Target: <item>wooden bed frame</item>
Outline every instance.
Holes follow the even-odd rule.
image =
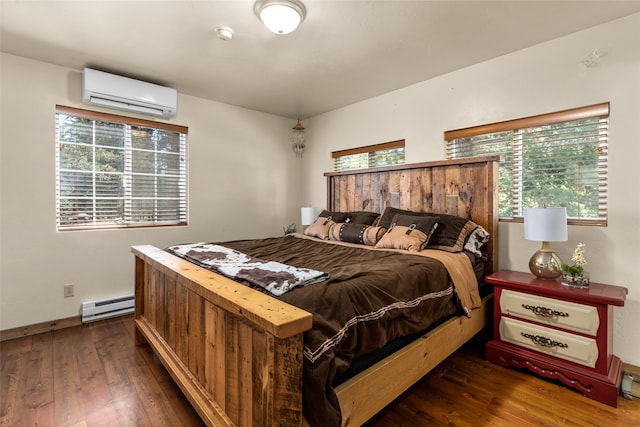
[[[135,256],[136,344],[148,343],[204,421],[208,426],[299,426],[306,423],[302,415],[302,392],[303,332],[311,328],[311,314],[190,263],[152,246],[136,246],[131,249]],[[481,225],[491,234],[487,273],[497,270],[498,215],[497,206],[497,171],[499,156],[433,162],[327,174],[327,209],[345,211],[367,210],[380,212],[386,205],[411,210],[447,213],[469,218]],[[407,346],[337,387],[336,392],[340,403],[344,426],[361,425],[489,324],[490,296],[483,299],[482,308],[473,311],[471,317],[454,317]]]

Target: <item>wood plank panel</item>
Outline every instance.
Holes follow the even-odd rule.
[[[117,425],[119,422],[118,414],[112,404],[112,398],[104,368],[96,349],[96,344],[90,334],[83,334],[79,335],[74,335],[75,338],[72,346],[78,377],[84,391],[82,394],[82,402],[85,409],[86,421],[87,425]],[[122,351],[122,347],[125,343],[116,343],[109,339],[111,346],[107,348],[111,351]],[[79,359],[84,359],[84,363],[77,363]]]
[[[175,349],[176,345],[176,285],[167,280],[165,275],[165,286],[164,290],[166,315],[165,318],[165,332],[164,337],[170,347]]]
[[[214,388],[215,386],[213,397],[221,408],[226,409],[226,391],[227,387],[226,376],[227,369],[226,352],[226,313],[218,307],[215,307],[215,321],[213,325],[214,352],[215,368],[216,374],[214,380]]]
[[[251,427],[256,425],[253,420],[254,411],[253,406],[253,388],[259,386],[254,383],[253,367],[252,363],[254,356],[252,330],[248,325],[242,322],[238,322],[238,330],[239,358],[238,362],[239,376],[239,387],[237,391],[239,404],[239,409],[240,415],[238,421],[238,425],[242,427]]]
[[[33,336],[31,352],[28,361],[26,375],[25,391],[22,402],[23,404],[22,416],[24,425],[29,426],[54,425],[54,390],[53,377],[54,373],[52,367],[53,353],[52,336],[43,334]],[[72,360],[68,369],[71,370],[77,367],[77,362]],[[74,376],[74,385],[80,384],[76,376]],[[68,331],[58,331],[63,335],[69,335]],[[47,363],[40,363],[44,360]]]
[[[204,300],[197,294],[190,291],[189,296],[188,327],[188,363],[187,365],[191,373],[197,378],[200,383],[204,383],[205,368],[204,370],[205,356],[205,335],[204,330],[206,329],[204,311]]]
[[[399,209],[411,210],[411,174],[406,171],[401,171],[399,178],[399,194],[400,192],[399,201]]]
[[[0,397],[0,410],[2,425],[13,423],[13,425],[22,425],[22,416],[23,412],[22,403],[22,395],[24,394],[26,373],[33,340],[31,336],[23,338],[7,341],[3,341],[0,345]],[[54,366],[54,372],[57,367]]]
[[[353,196],[350,205],[349,211],[355,211],[364,210],[362,207],[364,203],[363,188],[363,181],[364,175],[354,175],[354,183]]]
[[[188,331],[189,303],[190,301],[188,288],[184,284],[185,280],[180,278],[176,282],[176,311],[175,324],[176,328],[175,339],[175,345],[173,349],[178,357],[182,360],[188,360]]]
[[[367,174],[370,178],[371,182],[370,187],[369,197],[372,201],[371,205],[372,207],[372,211],[381,213],[383,209],[382,198],[380,197],[381,187],[380,181],[377,175],[371,174]]]
[[[148,319],[149,312],[153,311],[152,300],[150,293],[151,293],[153,273],[149,270],[149,266],[141,260],[145,266],[144,270],[144,274],[142,278],[142,283],[140,286],[139,282],[136,282],[136,287],[141,287],[143,290],[144,300],[143,307],[140,311],[140,315],[136,317],[138,318],[144,317]]]
[[[70,351],[74,343],[73,338],[78,335],[71,330],[66,330],[51,336],[56,344],[53,347],[53,359],[54,363],[53,367],[54,385],[53,383],[54,399],[59,398],[56,405],[54,420],[54,425],[73,425],[87,419],[82,395],[74,394],[65,398],[69,389],[74,389],[82,386],[77,368],[78,361],[73,351]],[[40,363],[48,364],[53,361],[43,359]]]
[[[385,171],[380,173],[378,177],[379,185],[377,197],[380,199],[381,207],[381,211],[387,206],[391,206],[389,202],[389,196],[390,192],[389,183],[389,172]]]
[[[340,196],[338,203],[340,207],[339,211],[340,210],[348,210],[347,200],[345,195],[348,194],[347,191],[347,183],[348,177],[342,177],[338,182],[337,194],[341,195]]]
[[[227,315],[225,318],[225,328],[224,341],[223,345],[225,349],[225,383],[226,387],[225,394],[225,414],[237,425],[240,415],[240,404],[238,391],[240,387],[240,365],[239,360],[240,356],[238,323],[237,320]]]
[[[214,391],[216,386],[217,374],[216,370],[217,366],[216,353],[216,336],[215,334],[218,329],[216,315],[216,307],[208,301],[204,301],[204,322],[207,327],[204,330],[204,340],[205,344],[204,351],[204,377],[203,386],[208,393],[212,396],[214,396]]]
[[[148,285],[146,281],[148,276],[146,271],[147,265],[141,258],[135,257],[134,267],[135,271],[134,296],[136,301],[134,311],[134,316],[136,319],[140,319],[144,313],[147,302],[148,304],[146,293]],[[136,345],[142,345],[145,341],[143,336],[136,328],[135,335],[135,341]]]
[[[160,274],[157,280],[154,292],[155,304],[156,309],[155,312],[155,317],[156,327],[166,341],[168,338],[168,325],[169,321],[167,320],[168,312],[167,314],[166,287],[166,275]]]
[[[271,373],[275,371],[274,338],[271,334],[263,334],[253,331],[252,335],[253,357],[251,372],[253,377],[252,381],[254,385],[252,393],[253,409],[253,419],[254,425],[268,425],[274,410],[274,384]]]
[[[355,193],[355,175],[349,175],[346,180],[346,186],[344,195],[341,202],[346,208],[347,211],[355,210],[353,202],[353,196]]]
[[[445,209],[444,213],[464,217],[468,217],[465,207],[461,205],[461,201],[459,196],[461,188],[464,184],[461,182],[460,171],[460,166],[456,167],[448,168],[444,171],[444,178],[446,182],[445,187],[445,193],[444,197]]]
[[[135,389],[132,379],[131,371],[137,368],[139,364],[138,360],[132,356],[129,343],[121,337],[127,333],[126,329],[121,322],[111,321],[106,321],[92,324],[92,327],[87,328],[87,335],[91,337],[96,353],[100,359],[103,373],[106,382],[111,396],[119,396],[131,394]],[[139,400],[121,399],[112,403],[119,422],[124,425],[150,425],[143,402]]]
[[[441,167],[434,167],[432,170],[432,178],[431,182],[432,186],[432,197],[433,201],[432,210],[433,212],[442,213],[447,213],[446,210],[447,207],[446,202],[446,191],[447,187],[446,178],[446,170]]]
[[[302,378],[302,336],[297,337],[290,337],[284,340],[278,340],[274,341],[274,363],[273,367],[274,383],[274,405],[272,418],[268,425],[299,426],[302,425]]]
[[[358,175],[362,180],[362,185],[361,189],[362,199],[361,204],[357,210],[370,211],[375,211],[373,208],[372,198],[371,191],[371,175]]]
[[[400,180],[400,171],[389,171],[388,196],[388,206],[401,206]]]

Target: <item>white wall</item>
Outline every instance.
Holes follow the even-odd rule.
[[[162,247],[173,243],[204,240],[215,241],[282,234],[282,226],[299,222],[299,188],[300,162],[290,148],[291,128],[295,123],[287,119],[179,94],[177,116],[169,122],[188,126],[189,226],[57,233],[55,226],[55,104],[94,109],[81,104],[81,72],[2,53],[1,60],[1,205],[0,330],[76,316],[83,301],[133,293],[133,257],[129,247],[136,244],[152,244]],[[63,284],[75,284],[75,297],[63,298]]]
[[[640,275],[638,271],[640,232],[640,200],[637,187],[640,180],[640,145],[637,140],[640,131],[640,13],[451,73],[399,90],[324,114],[307,121],[309,154],[304,159],[304,185],[306,196],[304,203],[325,206],[325,183],[322,173],[331,169],[331,151],[405,138],[407,162],[444,159],[443,131],[605,102],[611,102],[609,150],[608,228],[569,226],[569,242],[553,244],[562,259],[569,259],[577,242],[586,243],[587,268],[593,281],[625,286],[629,291],[625,307],[614,310],[615,320],[614,352],[625,362],[640,366]],[[524,240],[522,224],[500,223],[500,268],[528,271],[528,259],[540,244]],[[579,62],[594,49],[605,54],[601,61],[588,69]]]

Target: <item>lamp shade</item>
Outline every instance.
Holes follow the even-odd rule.
[[[302,207],[301,210],[301,224],[304,226],[313,224],[315,221],[320,212],[318,208],[312,207]]]
[[[549,207],[545,208],[526,208],[524,212],[524,224],[525,240],[531,240],[545,242],[564,241],[568,240],[567,221],[566,208],[562,207]]]

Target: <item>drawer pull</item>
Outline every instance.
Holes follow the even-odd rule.
[[[541,306],[535,306],[522,304],[523,308],[530,310],[535,314],[542,317],[557,317],[555,316],[564,317],[569,317],[569,313],[562,312],[545,307]]]
[[[538,335],[534,335],[522,332],[520,334],[524,337],[532,340],[534,344],[544,347],[556,347],[567,348],[568,346],[567,344],[559,342],[543,336]]]

